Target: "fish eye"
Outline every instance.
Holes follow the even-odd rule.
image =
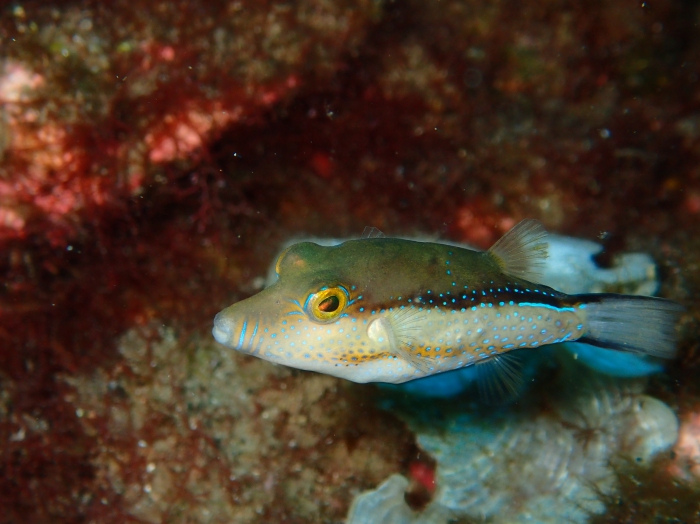
[[[334,312],[338,309],[340,302],[337,296],[333,295],[328,297],[318,304],[318,310],[326,313],[330,313]]]
[[[306,301],[305,308],[308,315],[314,320],[321,322],[328,322],[334,320],[340,315],[347,305],[349,300],[349,295],[346,289],[342,286],[327,287],[309,295]]]

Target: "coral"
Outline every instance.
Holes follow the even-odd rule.
[[[450,511],[436,504],[431,505],[424,511],[420,513],[411,510],[403,499],[409,483],[403,476],[395,474],[383,482],[376,490],[363,493],[355,499],[348,515],[347,524],[403,523],[408,522],[416,524],[434,524],[442,522],[454,522]]]
[[[376,491],[359,497],[350,513],[349,524],[369,522],[369,515],[388,515],[377,523],[448,522],[447,518],[438,519],[432,515],[440,510],[445,516],[500,522],[588,522],[588,517],[605,512],[604,502],[619,490],[615,467],[630,462],[649,465],[653,457],[672,446],[678,436],[678,424],[675,414],[663,402],[641,393],[643,384],[633,382],[622,384],[594,377],[582,379],[580,370],[555,384],[567,390],[553,403],[551,411],[537,412],[533,406],[512,408],[489,414],[453,414],[444,421],[437,417],[427,423],[424,416],[402,415],[416,431],[419,445],[437,460],[435,497],[428,508],[429,516],[410,513],[403,500],[404,482],[392,477]],[[574,375],[578,384],[570,382]]]
[[[346,521],[350,524],[368,524],[386,522],[413,522],[415,518],[414,512],[404,503],[403,498],[409,483],[403,476],[396,474],[390,477],[373,491],[364,493],[356,498]]]

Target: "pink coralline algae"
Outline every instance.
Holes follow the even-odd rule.
[[[84,229],[80,223],[101,208],[119,209],[129,199],[161,183],[168,164],[178,160],[180,170],[192,167],[222,130],[232,125],[254,121],[310,81],[304,71],[314,71],[314,78],[327,76],[338,68],[338,54],[350,51],[374,13],[373,3],[320,5],[312,2],[292,8],[283,4],[267,6],[254,2],[176,3],[155,2],[141,7],[137,15],[129,2],[115,2],[108,7],[98,4],[82,9],[70,7],[57,11],[31,4],[6,11],[1,30],[4,59],[0,63],[1,146],[3,163],[0,167],[0,242],[42,232],[56,245],[66,245]]]
[[[430,498],[431,459],[416,447],[414,434],[391,414],[376,412],[370,389],[308,374],[250,365],[238,356],[211,350],[210,327],[216,311],[259,290],[272,257],[287,239],[304,236],[350,237],[373,225],[389,235],[420,235],[487,246],[522,218],[540,219],[550,231],[603,242],[607,250],[596,259],[604,267],[621,251],[649,252],[660,268],[661,294],[689,307],[680,324],[679,360],[645,392],[671,406],[689,437],[698,397],[698,309],[693,299],[700,289],[700,241],[696,235],[700,189],[700,45],[697,7],[690,2],[620,0],[612,3],[525,1],[517,6],[502,1],[244,0],[28,1],[0,7],[0,442],[0,522],[342,522],[354,496],[396,473],[411,476],[421,498]],[[647,504],[645,516],[691,521],[693,506],[662,506],[663,500],[697,500],[689,468],[670,476],[676,460],[665,456],[649,468],[652,488],[642,494],[621,476],[619,500],[605,501],[607,515],[639,521],[636,502]],[[220,376],[213,394],[210,375]]]
[[[700,413],[695,412],[687,415],[685,420],[681,421],[679,438],[674,449],[675,458],[669,467],[669,472],[682,479],[700,482]]]

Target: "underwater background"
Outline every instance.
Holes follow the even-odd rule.
[[[700,323],[700,8],[696,2],[663,0],[648,2],[306,0],[286,1],[55,1],[1,2],[0,8],[0,523],[342,523],[354,504],[350,522],[495,522],[700,523]],[[417,237],[487,248],[524,217],[541,220],[550,232],[598,242],[602,253],[580,252],[604,271],[615,269],[623,253],[647,253],[655,263],[653,289],[687,307],[678,325],[679,353],[663,372],[635,379],[585,370],[566,353],[547,355],[532,385],[515,404],[486,410],[470,388],[435,397],[408,390],[393,391],[270,364],[219,346],[210,335],[215,312],[260,290],[278,250],[293,237],[353,238],[372,225],[390,236]],[[356,499],[382,485],[381,497]],[[451,499],[449,511],[436,503]]]

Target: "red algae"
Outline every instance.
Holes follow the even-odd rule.
[[[121,1],[105,6],[100,2],[88,3],[81,9],[68,5],[55,9],[31,2],[6,11],[1,30],[4,58],[0,71],[0,101],[3,107],[3,164],[0,170],[2,205],[0,242],[42,232],[54,245],[63,246],[81,234],[80,222],[92,214],[118,209],[121,202],[167,180],[163,164],[178,161],[178,171],[190,169],[203,153],[203,144],[216,138],[224,127],[253,120],[292,94],[306,80],[301,68],[309,68],[317,81],[337,69],[337,54],[351,51],[374,12],[370,2],[364,8],[341,4],[303,3],[293,10],[284,4],[267,5],[256,2],[149,2],[140,5],[137,16],[131,3]]]
[[[270,260],[283,241],[300,234],[357,236],[367,224],[391,234],[420,233],[487,246],[523,217],[539,218],[553,231],[606,240],[611,251],[626,248],[652,252],[662,268],[663,294],[690,306],[681,326],[681,356],[671,373],[674,387],[659,382],[652,386],[687,422],[697,417],[700,313],[691,299],[700,291],[697,226],[700,185],[700,41],[694,28],[699,12],[688,3],[623,1],[612,4],[524,2],[517,12],[506,2],[262,2],[26,2],[4,7],[0,19],[0,262],[3,281],[0,300],[0,522],[341,522],[354,495],[398,471],[416,470],[423,490],[429,491],[429,460],[416,462],[412,434],[391,416],[374,411],[367,388],[251,360],[215,347],[208,334],[216,310],[259,289]],[[684,480],[668,481],[668,463],[643,478],[646,486],[664,476],[664,493],[679,500],[698,495]],[[610,505],[612,517],[655,497],[652,489],[628,489]],[[688,515],[686,506],[648,503],[633,522]]]

